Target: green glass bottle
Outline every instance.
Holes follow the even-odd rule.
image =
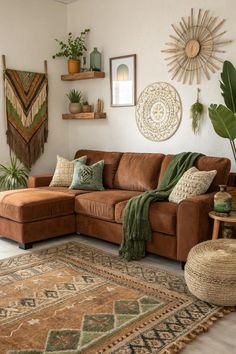
[[[232,197],[227,191],[227,186],[225,185],[219,185],[220,189],[220,191],[215,194],[214,197],[214,211],[224,213],[229,213],[232,209]]]
[[[101,53],[97,50],[96,46],[92,52],[91,51],[90,58],[90,66],[91,70],[96,71],[101,71]]]

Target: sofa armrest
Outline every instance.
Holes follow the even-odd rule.
[[[46,175],[41,175],[29,176],[28,179],[28,188],[35,188],[40,187],[49,186],[50,183],[52,179],[53,175],[51,174],[44,174]]]
[[[211,238],[212,234],[213,221],[209,218],[208,213],[213,209],[214,197],[215,192],[202,195],[194,196],[185,200],[181,202],[178,208],[177,217],[177,259],[181,261],[186,261],[189,252],[192,247],[201,242]]]

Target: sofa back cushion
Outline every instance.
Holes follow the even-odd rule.
[[[200,156],[196,161],[195,166],[200,170],[210,171],[211,170],[217,170],[217,174],[214,179],[208,191],[209,192],[211,192],[219,190],[219,185],[222,184],[227,184],[228,179],[230,171],[231,163],[229,159],[228,158],[218,157],[204,156]]]
[[[160,172],[161,166],[164,156],[163,154],[153,153],[124,153],[120,161],[115,177],[114,187],[120,189],[142,191],[144,191],[156,188],[158,177]]]
[[[101,160],[104,160],[103,181],[103,184],[105,188],[113,188],[114,186],[114,179],[117,168],[122,155],[122,153],[118,152],[112,152],[100,151],[81,149],[76,152],[75,157],[76,158],[86,155],[87,157],[87,165],[92,165],[97,162]]]
[[[231,163],[229,159],[228,158],[220,157],[206,156],[202,155],[196,159],[194,166],[200,170],[203,171],[217,170],[217,173],[212,183],[209,188],[208,192],[211,192],[216,191],[220,188],[218,188],[219,184],[227,184],[228,179],[230,171]],[[166,155],[163,161],[159,178],[158,185],[159,185],[163,178],[165,172],[170,162],[173,158],[176,155]]]
[[[171,154],[167,154],[169,155],[165,155],[165,156],[162,163],[160,172],[158,182],[158,186],[159,186],[162,180],[166,170],[169,165],[169,164],[175,155]]]

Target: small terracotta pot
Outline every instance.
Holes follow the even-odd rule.
[[[92,108],[92,106],[90,105],[83,105],[82,108],[82,110],[84,113],[91,112]]]
[[[69,109],[70,113],[80,113],[82,110],[81,104],[79,103],[69,103]]]
[[[69,74],[73,74],[81,72],[80,71],[80,60],[76,60],[70,59],[68,61],[68,70]]]

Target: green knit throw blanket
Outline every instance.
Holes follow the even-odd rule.
[[[182,176],[188,169],[192,167],[196,159],[201,154],[197,153],[185,152],[176,155],[171,161],[165,173],[162,181],[157,189],[144,192],[144,193],[129,200],[124,210],[123,231],[123,239],[120,250],[120,256],[128,261],[133,260],[139,260],[145,256],[145,248],[146,242],[152,238],[152,233],[149,221],[149,207],[151,202],[159,201],[167,199],[172,190]]]

